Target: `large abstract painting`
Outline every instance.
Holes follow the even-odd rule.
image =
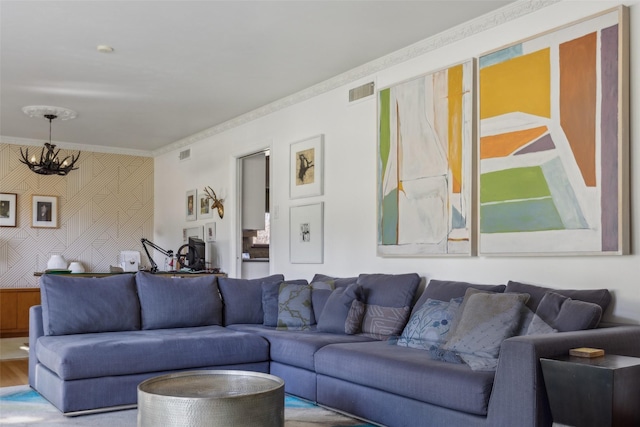
[[[621,7],[481,56],[479,60],[480,155],[479,220],[481,254],[625,254],[628,249],[628,93],[626,8]]]
[[[472,169],[474,60],[465,62],[379,90],[378,153],[378,255],[390,256],[470,255],[472,246]]]

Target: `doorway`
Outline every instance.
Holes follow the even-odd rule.
[[[239,174],[238,199],[240,205],[239,216],[237,270],[241,279],[250,279],[268,276],[270,272],[271,255],[270,250],[270,199],[269,194],[270,172],[270,150],[263,150],[258,152],[239,158],[238,163]]]

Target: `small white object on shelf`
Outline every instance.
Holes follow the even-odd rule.
[[[62,255],[58,255],[54,254],[55,255],[51,255],[50,259],[48,260],[47,267],[48,270],[65,270],[67,267],[67,263]]]
[[[83,266],[80,262],[71,262],[69,265],[68,269],[72,272],[70,273],[84,273],[85,271],[84,267]]]

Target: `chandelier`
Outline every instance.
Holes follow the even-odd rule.
[[[33,172],[44,175],[58,175],[65,176],[72,170],[78,169],[75,165],[80,156],[80,152],[75,155],[67,156],[61,159],[58,156],[60,149],[56,150],[56,145],[52,144],[51,131],[52,121],[57,118],[64,120],[76,118],[76,113],[71,110],[59,107],[43,106],[29,106],[23,108],[23,112],[31,117],[43,117],[49,120],[49,142],[45,143],[40,154],[40,158],[38,161],[35,155],[29,156],[29,152],[28,147],[24,152],[20,149],[22,158],[20,161],[28,166]]]

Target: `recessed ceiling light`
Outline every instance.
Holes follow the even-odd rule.
[[[97,48],[98,52],[105,53],[110,53],[114,51],[113,47],[112,47],[108,45],[98,45]]]

